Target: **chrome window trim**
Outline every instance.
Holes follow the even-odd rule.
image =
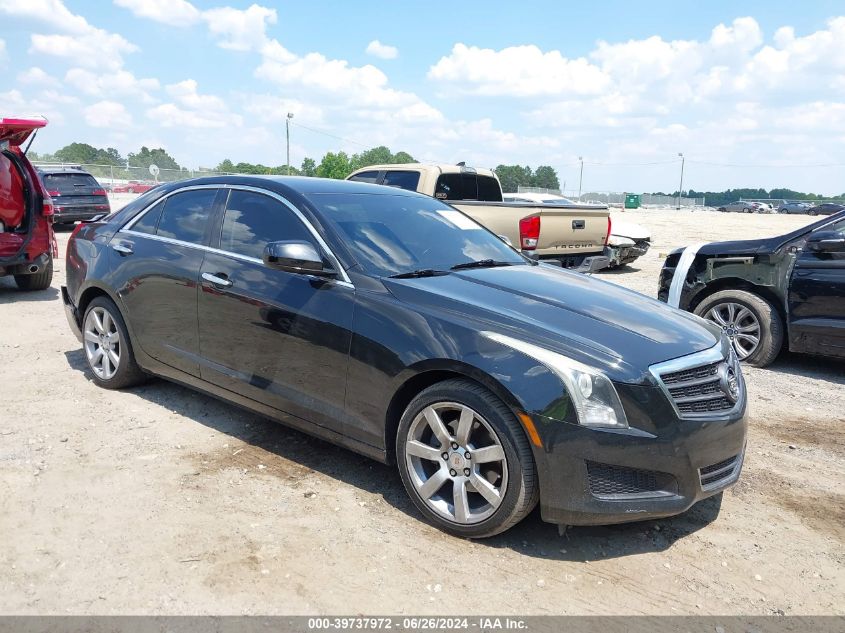
[[[726,339],[722,336],[722,340],[712,347],[705,350],[660,363],[649,366],[650,373],[668,400],[679,419],[698,420],[702,419],[715,420],[726,420],[735,418],[739,412],[743,410],[745,406],[747,395],[745,380],[738,361]],[[715,363],[724,361],[733,367],[739,382],[739,396],[733,407],[726,411],[694,413],[682,413],[671,394],[669,388],[662,380],[662,375],[691,369]]]
[[[354,288],[350,278],[331,249],[310,221],[295,206],[282,196],[272,191],[255,186],[234,184],[207,184],[205,185],[193,185],[177,189],[162,196],[146,207],[128,222],[119,229],[118,233],[125,233],[137,236],[144,237],[176,245],[184,246],[231,257],[249,262],[263,264],[262,260],[234,252],[150,234],[131,230],[133,225],[154,207],[171,196],[180,193],[194,190],[213,189],[244,190],[267,196],[281,203],[296,215],[326,254],[342,279],[333,280],[342,285]]]

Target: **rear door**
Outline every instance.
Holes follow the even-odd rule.
[[[199,340],[203,379],[285,412],[341,433],[355,289],[348,282],[290,273],[265,267],[262,260],[263,247],[270,241],[302,240],[312,243],[319,252],[327,253],[298,213],[273,193],[234,188],[229,193],[221,225],[215,230],[214,251],[208,253],[202,265],[199,298]]]
[[[192,375],[199,376],[197,316],[197,299],[199,274],[211,233],[211,220],[219,188],[206,186],[178,190],[155,204],[115,234],[110,243],[114,286],[126,309],[135,339],[145,353],[161,362]]]
[[[804,248],[798,253],[788,289],[790,350],[800,352],[845,357],[845,253],[817,253]],[[845,236],[845,219],[816,229],[826,231],[835,230]]]

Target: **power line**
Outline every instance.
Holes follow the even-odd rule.
[[[795,164],[776,164],[722,163],[706,161],[701,161],[687,158],[687,162],[709,166],[724,167],[746,167],[769,168],[807,168],[830,167],[840,167],[845,166],[845,163],[833,163],[811,164],[807,163]]]

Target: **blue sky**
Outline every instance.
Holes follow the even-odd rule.
[[[0,115],[43,114],[51,121],[33,147],[50,152],[73,140],[135,152],[141,145],[166,147],[186,167],[212,166],[225,159],[284,164],[284,117],[292,111],[291,163],[342,149],[350,153],[382,143],[427,161],[553,165],[569,189],[577,189],[579,156],[584,156],[584,189],[624,191],[674,190],[678,184],[681,151],[686,157],[685,188],[708,189],[749,186],[783,186],[829,194],[845,192],[845,40],[845,9],[841,2],[786,3],[764,2],[439,3],[379,2],[263,2],[163,0],[0,0]]]

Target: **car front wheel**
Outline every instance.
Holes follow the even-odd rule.
[[[462,378],[437,384],[423,391],[407,406],[399,425],[396,443],[396,454],[401,478],[408,494],[421,513],[436,526],[454,535],[469,538],[489,537],[505,531],[523,519],[535,506],[539,497],[539,488],[532,452],[524,431],[510,409],[495,396],[479,385]]]
[[[739,360],[756,367],[764,367],[774,361],[781,349],[783,338],[783,326],[780,314],[768,301],[758,295],[742,290],[724,290],[705,298],[694,310],[695,314],[713,322],[721,328],[731,342]]]
[[[96,383],[102,387],[110,389],[119,389],[139,384],[145,380],[146,376],[136,363],[125,323],[117,307],[111,299],[103,296],[94,298],[86,309],[83,321],[83,346],[88,366]]]

